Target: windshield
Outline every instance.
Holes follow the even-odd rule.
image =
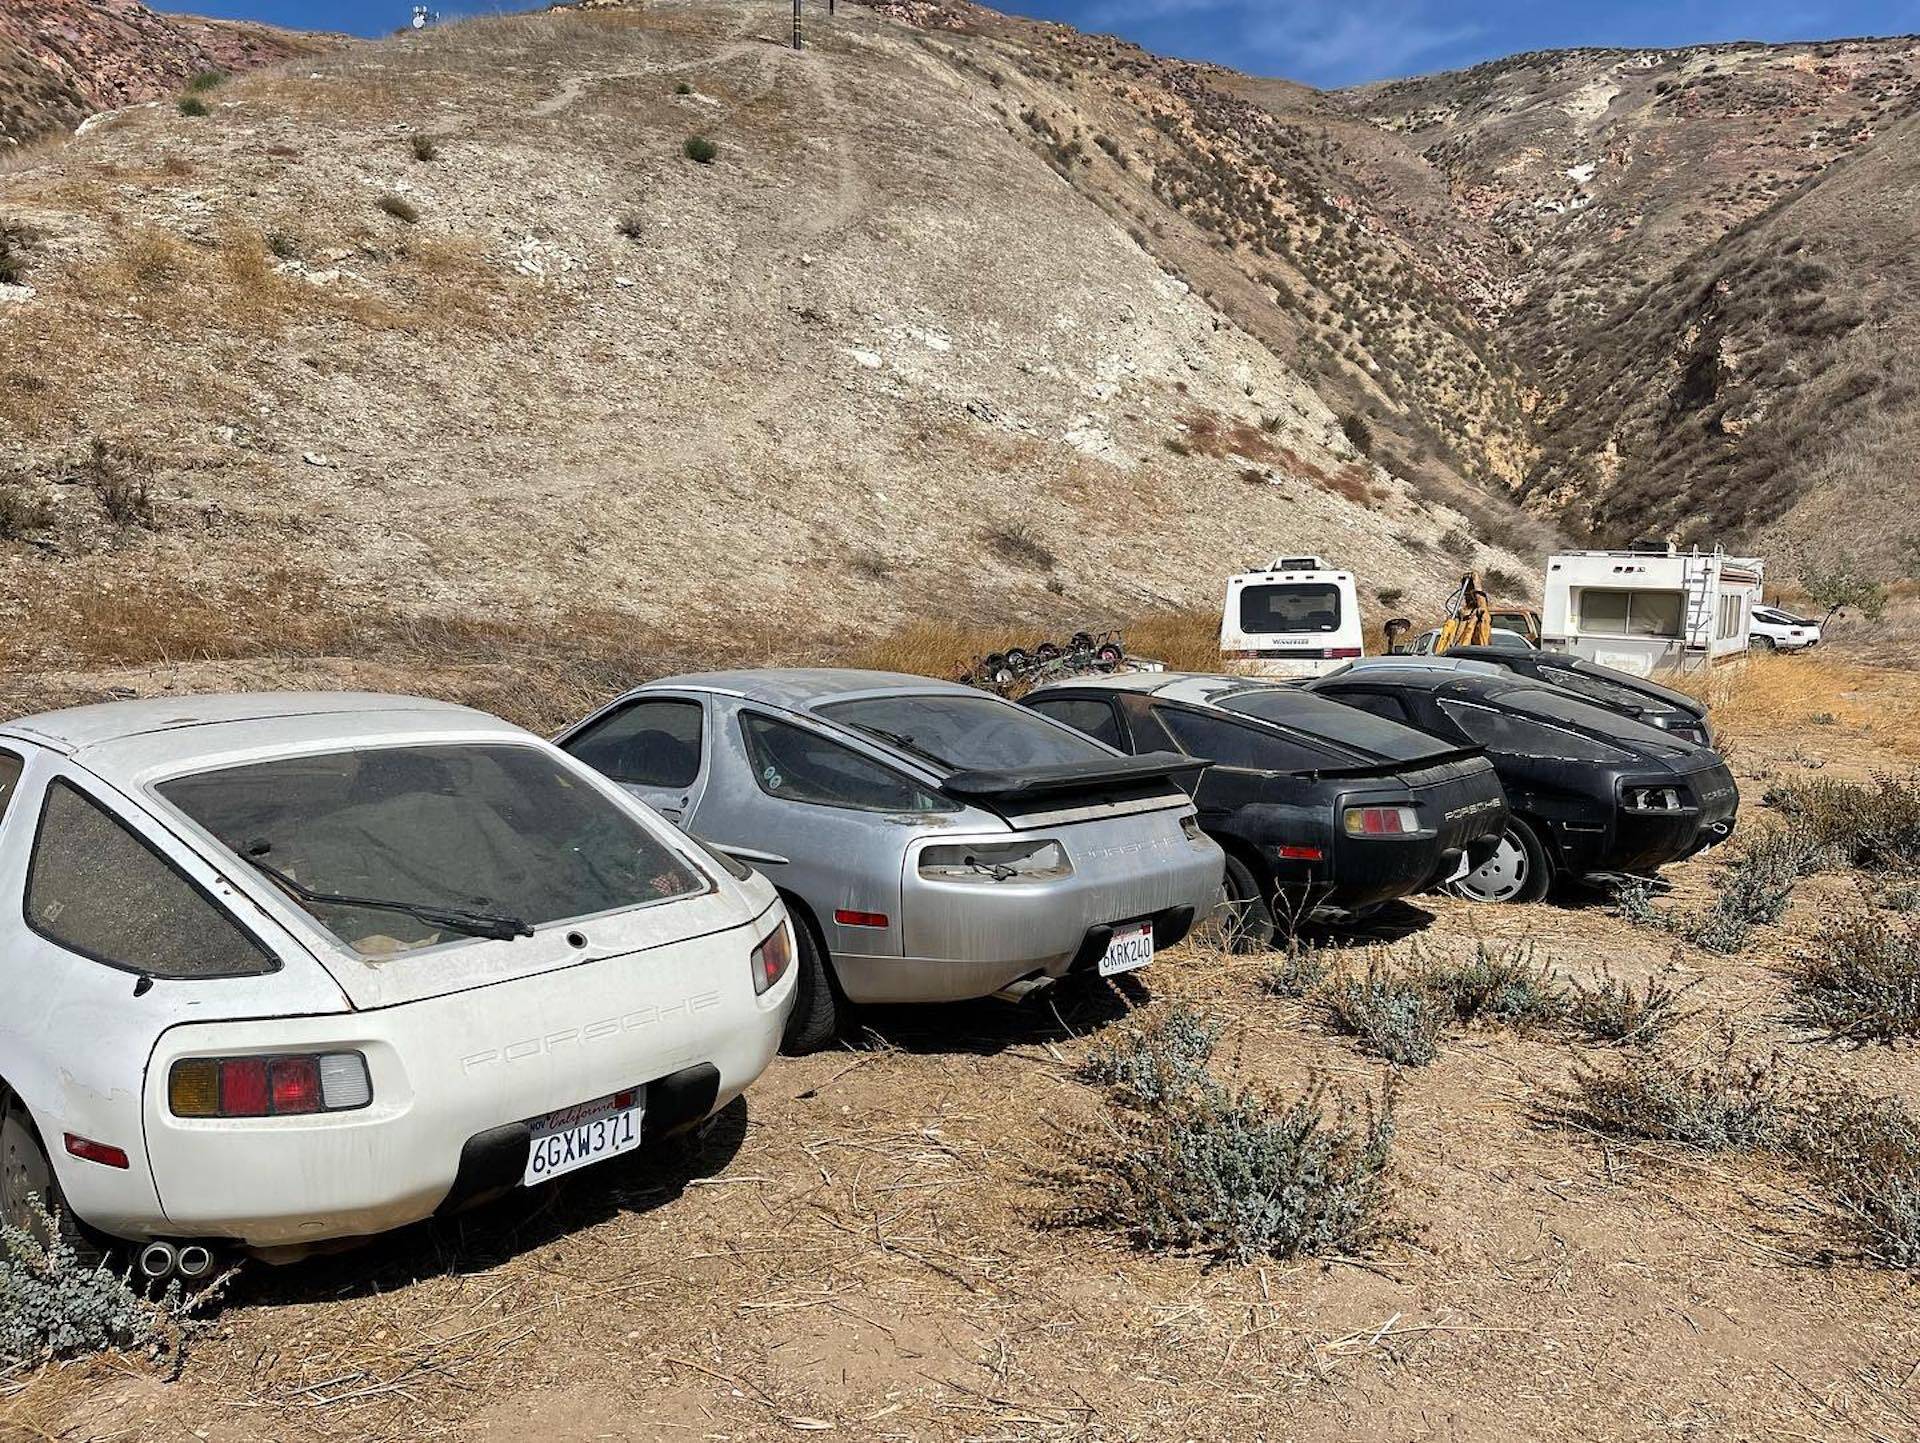
[[[1458,750],[1453,744],[1354,707],[1284,687],[1236,692],[1217,699],[1221,709],[1281,725],[1315,739],[1337,743],[1373,758],[1402,762],[1413,761]]]
[[[157,787],[160,795],[266,874],[337,938],[363,956],[383,958],[475,934],[458,920],[415,915],[412,909],[508,919],[535,926],[703,891],[705,882],[642,824],[563,763],[531,746],[500,744],[379,748],[288,758],[176,778]]]
[[[1249,584],[1240,593],[1240,629],[1244,634],[1333,633],[1341,627],[1341,599],[1339,587],[1330,583]]]
[[[1594,676],[1576,671],[1556,668],[1544,671],[1541,679],[1603,706],[1628,710],[1639,715],[1683,715],[1682,710],[1655,696]]]
[[[1079,734],[1016,705],[983,695],[900,695],[841,702],[819,708],[819,713],[841,724],[862,730],[908,753],[949,769],[1003,771],[1008,769],[1112,760],[1113,753]]]
[[[1669,734],[1578,698],[1544,687],[1523,685],[1501,693],[1498,699],[1500,705],[1562,727],[1571,726],[1635,746],[1658,755],[1684,755],[1688,749],[1684,744],[1676,743]]]

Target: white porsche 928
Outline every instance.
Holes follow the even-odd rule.
[[[133,1243],[146,1276],[203,1275],[223,1245],[291,1257],[319,1242],[366,1236],[591,1165],[697,1123],[728,1103],[771,1063],[793,998],[793,940],[784,908],[764,879],[701,848],[612,783],[521,729],[471,709],[402,696],[263,694],[112,703],[29,717],[0,727],[0,1178],[5,1220],[33,1227],[31,1195],[89,1229]]]

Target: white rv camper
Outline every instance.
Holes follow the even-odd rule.
[[[1645,676],[1657,670],[1691,671],[1747,656],[1751,609],[1760,597],[1765,565],[1761,559],[1728,557],[1719,550],[1680,552],[1668,546],[1620,551],[1581,551],[1549,557],[1546,572],[1541,645],[1544,650],[1572,653],[1622,671]]]
[[[1354,578],[1351,572],[1332,569],[1317,555],[1276,558],[1266,570],[1242,573],[1229,578],[1223,610],[1220,644],[1227,671],[1259,676],[1300,677],[1320,675],[1364,653],[1364,637]]]

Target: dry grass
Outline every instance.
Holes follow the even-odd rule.
[[[948,678],[964,674],[979,657],[1014,646],[1029,647],[1047,636],[1063,642],[1076,630],[1104,631],[1104,625],[1069,619],[1052,626],[971,626],[945,621],[925,620],[912,622],[853,650],[846,664],[876,669]],[[1217,614],[1200,611],[1165,611],[1145,614],[1115,625],[1131,653],[1165,662],[1170,669],[1213,672],[1220,668]]]
[[[1802,728],[1811,717],[1831,715],[1836,725],[1859,731],[1871,731],[1877,741],[1899,754],[1920,755],[1920,728],[1911,696],[1905,687],[1890,687],[1876,670],[1817,656],[1756,655],[1746,662],[1723,667],[1707,675],[1684,677],[1670,683],[1708,703],[1716,730],[1730,740],[1751,740]]]

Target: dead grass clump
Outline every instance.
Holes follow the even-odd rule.
[[[1163,661],[1173,670],[1217,672],[1221,666],[1219,614],[1212,611],[1164,611],[1145,614],[1126,621],[1122,630],[1128,648],[1135,654]]]
[[[404,197],[393,193],[387,193],[380,196],[375,203],[378,210],[395,219],[410,225],[418,223],[420,216],[418,208]]]
[[[1037,570],[1051,570],[1059,560],[1052,550],[1026,532],[1006,523],[998,523],[979,531],[978,538],[980,544],[1001,560],[1011,564]]]
[[[1850,1084],[1833,1084],[1802,1097],[1782,1150],[1811,1174],[1834,1208],[1838,1225],[1867,1258],[1883,1266],[1910,1270],[1920,1266],[1920,1124],[1898,1099],[1871,1097]]]
[[[151,291],[165,290],[184,278],[192,266],[192,258],[185,243],[166,231],[153,227],[145,227],[136,232],[123,249],[118,261],[119,273],[136,288]]]
[[[156,528],[157,520],[150,489],[157,467],[151,456],[135,447],[95,438],[80,458],[67,467],[66,480],[87,487],[97,499],[106,518],[118,528]]]
[[[427,163],[436,160],[439,154],[437,144],[433,137],[424,133],[416,132],[409,136],[409,146],[414,159],[418,162]]]
[[[1920,771],[1904,775],[1878,774],[1865,784],[1821,778],[1788,783],[1769,789],[1764,803],[1781,811],[1808,845],[1824,849],[1845,865],[1871,871],[1895,871],[1920,867]]]
[[[1638,991],[1629,983],[1622,983],[1603,967],[1598,982],[1590,986],[1569,978],[1568,1024],[1594,1040],[1618,1045],[1657,1046],[1677,1025],[1695,1013],[1680,1004],[1685,989],[1676,989],[1649,977]]]
[[[1329,1028],[1355,1038],[1362,1050],[1397,1065],[1422,1066],[1438,1056],[1438,1040],[1451,1014],[1449,1008],[1418,977],[1394,971],[1376,958],[1370,960],[1364,977],[1341,976],[1324,985],[1315,998]]]
[[[1574,1074],[1570,1090],[1556,1102],[1558,1119],[1604,1134],[1675,1143],[1705,1152],[1754,1148],[1774,1141],[1782,1128],[1785,1081],[1777,1060],[1735,1062],[1731,1057],[1731,1038],[1725,1037],[1712,1060],[1691,1064],[1660,1053],[1637,1054],[1605,1068],[1581,1067]]]
[[[0,484],[0,539],[17,540],[52,525],[57,513],[50,499],[33,491],[25,482],[14,480]]]
[[[37,245],[40,238],[38,231],[21,221],[9,219],[0,219],[0,285],[25,285],[29,269],[28,255]]]
[[[615,232],[627,240],[638,242],[645,237],[647,230],[647,219],[638,212],[626,212],[615,221]]]
[[[1886,916],[1861,900],[1856,906],[1826,920],[1814,937],[1792,956],[1783,969],[1793,994],[1792,1020],[1829,1038],[1859,1045],[1920,1036],[1920,919],[1906,915]]]

